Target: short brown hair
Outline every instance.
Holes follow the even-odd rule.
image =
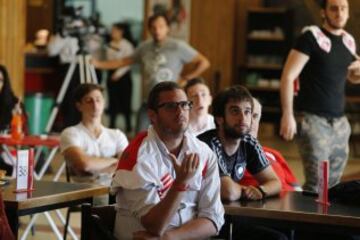
[[[152,88],[149,94],[148,101],[148,109],[150,109],[156,111],[158,107],[160,93],[167,91],[172,91],[177,90],[179,89],[183,91],[181,87],[175,82],[169,81],[165,81],[159,83]]]
[[[326,9],[327,3],[329,1],[325,0],[320,0],[319,3],[319,4],[322,9]]]
[[[241,102],[245,101],[250,102],[251,106],[251,109],[253,109],[253,99],[251,94],[248,90],[248,89],[240,85],[236,85],[231,87],[224,90],[218,94],[216,96],[213,101],[212,106],[212,112],[215,117],[224,117],[225,115],[225,107],[227,103],[233,100],[237,100]]]
[[[103,87],[97,84],[89,83],[84,83],[86,84],[81,84],[75,89],[74,96],[75,102],[81,102],[82,98],[89,93],[95,90],[99,90],[102,94],[104,90]]]
[[[153,15],[149,17],[148,22],[148,29],[150,29],[153,23],[154,22],[159,18],[163,18],[168,26],[170,25],[170,23],[169,19],[166,14],[162,13],[157,13],[153,14]]]
[[[204,85],[208,87],[203,78],[197,77],[199,78],[194,78],[188,81],[187,82],[184,88],[184,90],[186,93],[187,94],[189,89],[194,86],[198,84],[200,84]]]

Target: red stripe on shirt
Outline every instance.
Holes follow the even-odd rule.
[[[147,136],[147,132],[141,132],[133,139],[123,153],[119,161],[118,160],[117,170],[121,169],[123,170],[127,170],[131,171],[136,164],[137,163],[137,159],[138,151],[143,141]]]
[[[161,179],[162,182],[169,178],[170,174],[168,173],[164,175]]]
[[[208,159],[207,161],[206,159],[206,162],[202,171],[202,177],[206,177],[205,176],[207,172]]]

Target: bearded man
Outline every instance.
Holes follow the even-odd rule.
[[[360,82],[360,63],[356,54],[356,45],[353,37],[343,29],[349,19],[349,5],[347,0],[323,0],[321,8],[321,15],[323,19],[322,27],[314,26],[306,27],[291,51],[286,61],[281,79],[281,92],[282,114],[280,134],[285,140],[292,140],[297,131],[297,125],[293,108],[294,90],[294,80],[299,78],[300,88],[295,104],[299,122],[299,136],[297,140],[304,167],[305,179],[304,190],[317,192],[319,161],[329,160],[329,187],[335,186],[339,182],[347,162],[349,150],[350,125],[344,113],[345,103],[345,89],[346,79],[355,84]]]

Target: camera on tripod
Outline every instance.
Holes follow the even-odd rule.
[[[70,36],[76,38],[78,41],[79,53],[84,54],[89,54],[93,55],[94,52],[99,51],[102,47],[107,31],[105,27],[100,23],[100,19],[98,14],[87,18],[83,16],[83,5],[78,7],[66,7],[64,8],[60,17],[60,24],[58,27],[58,32],[64,37]]]

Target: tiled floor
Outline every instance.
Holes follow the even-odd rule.
[[[259,137],[261,143],[267,146],[272,147],[280,151],[285,157],[289,163],[299,181],[303,182],[304,178],[302,170],[302,164],[299,157],[296,144],[292,141],[293,142],[286,142],[279,138],[271,125],[262,124],[261,133]],[[56,239],[55,235],[51,231],[51,230],[44,217],[42,215],[36,223],[35,232],[34,236],[29,235],[27,239]],[[360,173],[360,156],[356,157],[353,156],[353,151],[351,151],[350,156],[349,163],[345,171],[345,175],[351,174],[356,172]],[[71,216],[71,225],[79,236],[80,230],[80,213],[73,213]],[[53,169],[57,169],[62,158],[58,157],[52,164]],[[25,223],[29,221],[29,217],[21,217],[22,227],[21,229],[24,229]],[[56,216],[52,212],[53,219],[57,219]],[[62,226],[58,220],[58,226]],[[65,217],[65,210],[63,210],[63,214]],[[67,239],[71,239],[70,235]],[[52,177],[49,175],[45,177]]]

